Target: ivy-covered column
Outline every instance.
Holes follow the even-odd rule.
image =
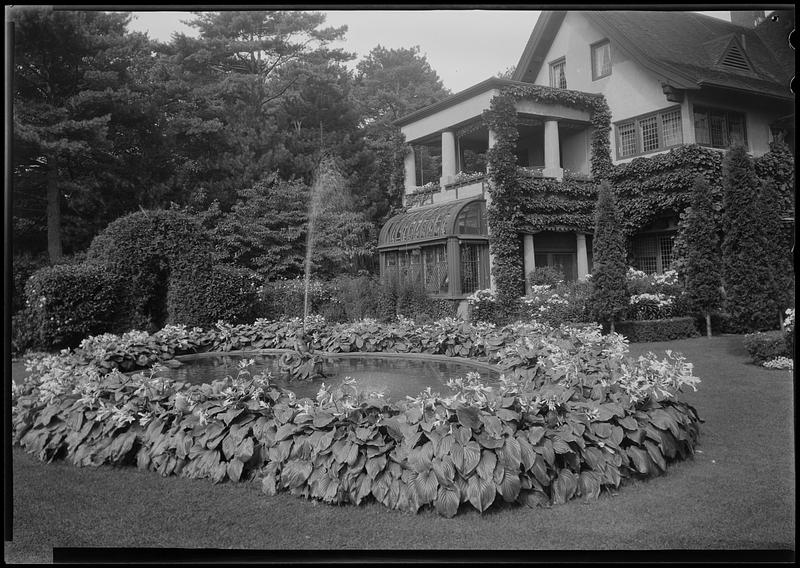
[[[530,294],[531,290],[531,285],[528,276],[535,268],[535,260],[534,237],[532,234],[525,234],[523,238],[523,248],[524,260],[523,260],[525,283],[525,288],[526,294]]]

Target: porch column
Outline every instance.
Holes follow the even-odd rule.
[[[589,273],[588,266],[588,257],[586,243],[586,235],[583,233],[576,233],[577,255],[577,275],[579,280],[584,280]]]
[[[404,185],[406,194],[410,193],[416,186],[416,172],[415,153],[413,147],[409,146],[404,157],[404,172],[405,170]]]
[[[448,272],[448,294],[451,296],[457,296],[461,294],[460,267],[460,248],[458,239],[454,236],[447,239],[447,249],[446,253]]]
[[[494,256],[489,245],[489,278],[490,288],[492,291],[496,291],[495,281],[493,273],[494,260]],[[490,127],[488,130],[488,149],[490,149],[497,143],[497,135]],[[486,191],[484,194],[487,210],[488,210],[491,204],[491,191]],[[487,235],[491,238],[491,225],[487,222]],[[489,173],[489,166],[487,163],[487,176]],[[490,184],[492,182],[487,179]]]
[[[523,238],[523,246],[524,256],[523,260],[525,284],[525,288],[526,294],[530,294],[531,290],[531,284],[528,276],[535,268],[534,236],[531,234],[525,234]]]
[[[543,172],[544,177],[554,177],[560,180],[563,178],[563,170],[560,166],[560,160],[558,120],[546,120],[544,123],[544,148],[545,166]]]
[[[456,173],[456,148],[455,133],[452,131],[442,131],[441,156],[441,160],[442,174],[440,180],[440,185],[443,186],[453,181]]]

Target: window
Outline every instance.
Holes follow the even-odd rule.
[[[424,284],[427,291],[433,293],[447,293],[449,284],[448,277],[448,270],[445,245],[436,245],[423,248],[424,258],[423,272],[424,276]]]
[[[560,60],[555,61],[550,64],[550,86],[556,88],[567,89],[567,84],[565,70],[566,63],[564,58],[558,59]]]
[[[605,40],[591,46],[592,79],[596,80],[600,78],[605,77],[611,74],[611,61],[610,44],[608,40]]]
[[[557,269],[564,275],[564,279],[569,282],[577,280],[577,253],[548,253],[536,253],[534,256],[534,264],[535,268],[542,267],[549,267]]]
[[[674,234],[661,234],[636,237],[633,244],[634,259],[634,263],[637,268],[649,274],[656,273],[662,273],[670,268],[673,260],[673,252]]]
[[[737,141],[745,145],[747,144],[745,117],[743,113],[698,107],[694,107],[694,113],[695,135],[697,143],[715,148],[727,148],[732,144]]]
[[[461,292],[464,294],[472,293],[480,289],[488,288],[489,284],[488,257],[488,246],[484,244],[466,243],[461,241],[460,246],[460,266]]]
[[[658,112],[645,115],[616,124],[617,140],[617,158],[623,158],[656,151],[669,148],[683,143],[681,116],[680,106]]]

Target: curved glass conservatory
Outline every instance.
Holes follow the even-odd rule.
[[[488,232],[485,199],[473,198],[420,207],[391,218],[380,231],[379,246],[382,279],[397,279],[404,282],[421,282],[428,292],[445,298],[460,299],[477,290],[489,287],[489,265]]]

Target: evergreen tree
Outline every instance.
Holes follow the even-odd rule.
[[[742,145],[736,145],[728,151],[723,161],[723,240],[722,245],[723,267],[723,280],[726,297],[726,308],[731,317],[731,324],[737,331],[748,332],[771,329],[778,316],[772,308],[773,303],[769,296],[773,289],[768,284],[771,277],[767,251],[771,245],[766,242],[762,216],[763,210],[759,203],[761,183],[756,175],[753,162]]]
[[[774,181],[765,181],[762,186],[759,202],[760,224],[763,234],[764,249],[763,260],[763,274],[765,313],[763,317],[767,326],[771,323],[782,325],[783,315],[786,308],[793,307],[794,277],[792,259],[792,241],[791,226],[783,220],[791,214],[785,207]]]
[[[686,210],[681,236],[686,248],[683,274],[685,278],[686,292],[694,308],[705,315],[707,336],[711,338],[711,312],[721,306],[722,300],[721,288],[722,282],[721,259],[718,236],[713,221],[713,209],[710,188],[703,177],[698,176],[693,185],[691,207]]]
[[[627,287],[626,273],[627,273],[625,240],[617,211],[616,200],[613,189],[607,181],[602,181],[599,187],[595,215],[595,230],[593,240],[593,267],[591,279],[593,285],[590,303],[593,316],[599,321],[610,321],[610,331],[614,332],[614,323],[627,309],[630,297]]]

